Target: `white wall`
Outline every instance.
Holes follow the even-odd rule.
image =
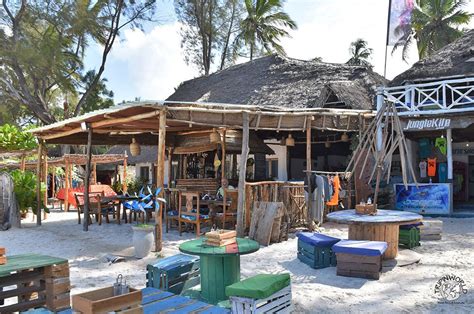
[[[267,143],[268,145],[275,153],[274,155],[267,155],[266,158],[268,159],[272,159],[277,158],[278,160],[278,180],[281,181],[287,181],[288,179],[287,168],[287,147],[283,145],[277,145],[275,141]]]

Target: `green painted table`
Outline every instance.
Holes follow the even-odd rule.
[[[201,296],[205,301],[212,304],[216,304],[227,299],[225,292],[225,287],[234,283],[240,281],[240,255],[249,254],[255,252],[259,249],[259,244],[255,241],[249,239],[237,238],[237,243],[221,247],[210,246],[205,244],[205,237],[185,242],[181,244],[179,248],[181,252],[200,256]]]

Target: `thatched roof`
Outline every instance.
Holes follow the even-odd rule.
[[[276,55],[271,55],[237,65],[210,75],[183,82],[174,93],[166,100],[177,101],[222,103],[261,106],[278,106],[290,108],[302,108],[341,107],[341,103],[337,106],[326,105],[327,99],[335,95],[345,108],[358,109],[372,109],[377,86],[386,84],[386,80],[381,76],[366,67],[341,64],[324,63],[315,61],[305,61],[281,57]]]
[[[432,55],[415,63],[411,68],[394,78],[390,83],[391,87],[401,85],[405,82],[410,82],[434,80],[438,80],[442,78],[455,77],[463,77],[474,76],[474,30],[470,30],[460,38],[452,43],[444,47]]]

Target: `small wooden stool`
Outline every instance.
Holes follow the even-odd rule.
[[[332,250],[336,253],[337,263],[337,276],[357,277],[360,278],[379,279],[382,266],[382,256],[388,246],[386,242],[377,241],[341,240],[332,247]]]
[[[331,237],[320,233],[304,232],[297,233],[298,241],[298,249],[297,256],[299,260],[313,268],[318,269],[325,268],[331,266],[336,266],[336,257],[331,248],[334,244],[340,241],[340,239]]]

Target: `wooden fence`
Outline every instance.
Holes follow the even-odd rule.
[[[255,202],[265,201],[266,202],[282,202],[285,206],[285,212],[287,228],[292,228],[306,225],[307,211],[305,199],[304,186],[303,182],[268,181],[260,182],[246,183],[246,196],[245,213],[246,227],[249,227],[253,208]]]

